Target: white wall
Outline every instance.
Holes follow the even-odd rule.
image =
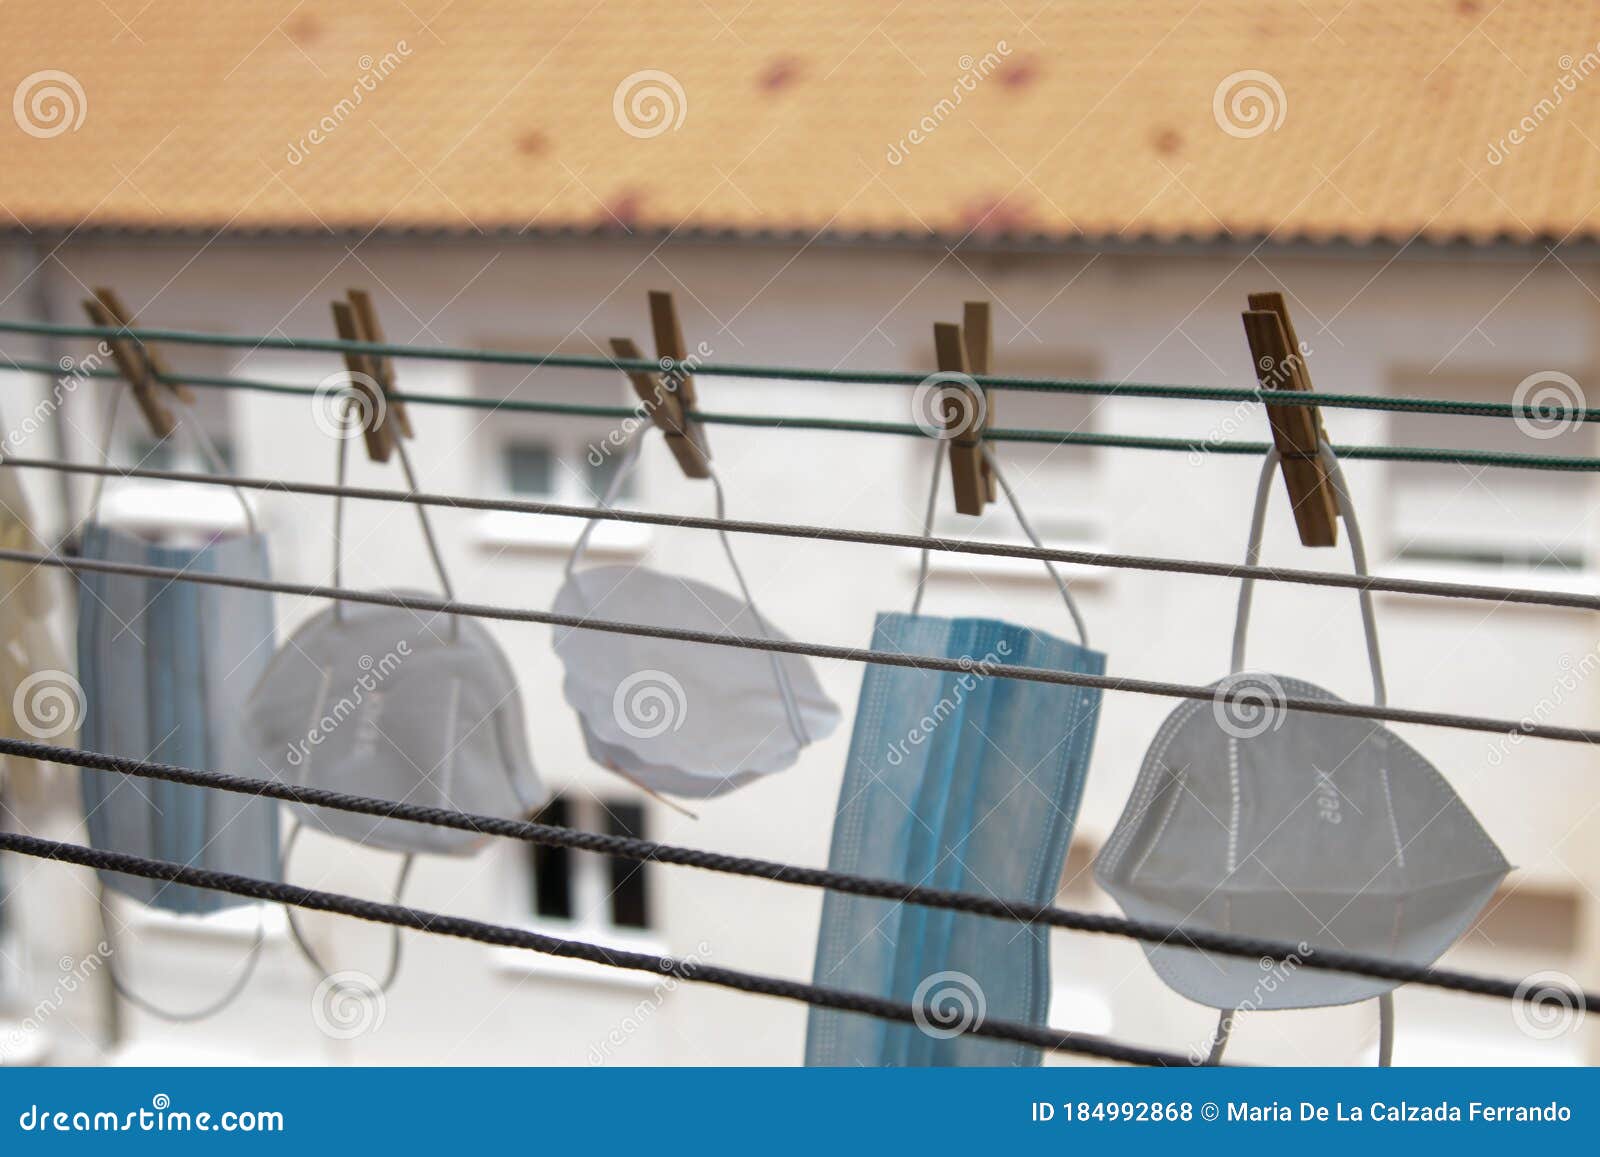
[[[1449,396],[1452,372],[1499,375],[1506,392],[1537,369],[1583,373],[1595,363],[1595,305],[1565,267],[1533,258],[1348,255],[946,257],[907,251],[569,243],[366,242],[353,257],[340,244],[71,241],[43,270],[58,319],[77,321],[82,285],[114,284],[154,327],[331,336],[327,301],[350,285],[371,288],[391,339],[408,342],[598,353],[612,335],[650,346],[645,289],[675,290],[689,344],[708,342],[712,361],[931,370],[931,321],[957,320],[963,299],[995,300],[996,373],[1088,366],[1101,378],[1234,386],[1252,380],[1238,314],[1247,291],[1285,287],[1321,391],[1385,392],[1404,371],[1409,389]],[[579,978],[470,943],[413,935],[381,1029],[350,1041],[329,1040],[308,1014],[317,979],[278,931],[245,1000],[213,1023],[173,1029],[123,1008],[119,1056],[392,1063],[581,1063],[643,1000],[651,1013],[609,1053],[617,1063],[797,1063],[802,1052],[804,1008],[690,984],[669,992],[593,970]],[[1399,727],[1453,782],[1517,866],[1510,897],[1554,895],[1555,910],[1581,920],[1574,952],[1551,957],[1563,934],[1537,919],[1508,942],[1476,934],[1445,962],[1516,975],[1549,965],[1600,982],[1595,900],[1600,766],[1585,747],[1526,740],[1495,766],[1494,736]],[[1533,712],[1597,641],[1586,613],[1387,597],[1379,602],[1392,703],[1516,718]],[[708,433],[733,516],[903,532],[919,526],[928,446],[913,439],[713,426]],[[1086,490],[1110,551],[1219,560],[1241,558],[1257,459],[1106,449]],[[1082,605],[1112,674],[1205,683],[1225,674],[1236,587],[1221,580],[1117,570],[1079,576]],[[664,841],[823,865],[861,667],[820,661],[817,674],[846,712],[847,724],[784,774],[700,807],[697,821],[652,804],[649,834]],[[664,950],[754,971],[809,978],[820,896],[807,890],[659,866],[651,869]],[[916,558],[890,549],[748,536],[736,545],[762,608],[793,638],[864,645],[876,610],[909,606]],[[1203,1041],[1214,1016],[1167,991],[1130,943],[1057,933],[1058,1023],[1185,1050]],[[1369,693],[1354,599],[1346,592],[1271,585],[1258,596],[1249,660],[1360,699]],[[522,684],[535,760],[549,785],[624,797],[637,793],[588,761],[544,626],[493,624]],[[1116,819],[1150,738],[1173,702],[1116,693],[1106,697],[1065,903],[1112,910],[1083,867]],[[460,598],[544,608],[558,589],[562,552],[486,546],[474,514],[435,514]],[[242,472],[327,482],[335,451],[300,400],[233,392]],[[907,389],[701,378],[705,410],[908,421]],[[1235,1055],[1255,1061],[1367,1063],[1376,1035],[1369,1007],[1244,1018]],[[523,916],[521,850],[498,846],[472,860],[423,863],[406,898],[419,906],[501,921]],[[1483,1048],[1481,1062],[1530,1044],[1497,1002],[1401,992],[1401,1050]],[[13,863],[30,963],[23,998],[52,988],[66,910],[79,913],[68,940],[89,938],[83,872]],[[122,963],[175,1002],[213,989],[242,942],[181,931],[125,933]],[[346,583],[431,588],[425,555],[409,510],[367,503],[354,508]],[[943,565],[927,599],[930,613],[986,612],[1065,633],[1061,603],[1041,571],[967,577]],[[413,406],[423,487],[451,493],[487,493],[483,411]],[[1214,403],[1101,399],[1092,426],[1104,432],[1265,440],[1263,415]],[[331,503],[274,494],[258,499],[280,576],[298,582],[328,578]],[[382,897],[394,858],[321,842],[294,863],[295,880]],[[713,539],[704,532],[652,530],[650,564],[731,586]],[[709,514],[711,498],[653,442],[644,465],[648,506]],[[222,362],[243,376],[313,384],[341,366],[334,356],[262,351]],[[383,934],[312,917],[318,944],[343,967],[378,970]],[[1347,472],[1380,559],[1389,551],[1383,463],[1351,462]],[[1281,492],[1270,514],[1267,562],[1344,569],[1344,553],[1299,548]],[[475,390],[474,366],[409,359],[397,365],[402,389],[459,395]],[[82,1055],[106,1034],[100,1002],[80,999],[54,1020],[62,1055]],[[1328,409],[1324,420],[1335,442],[1384,442],[1387,415]],[[91,457],[99,408],[81,391],[61,415],[71,454]],[[1562,699],[1549,722],[1593,725],[1600,696],[1587,684]],[[624,382],[596,373],[580,380],[596,402],[627,404]],[[1596,1059],[1593,1025],[1542,1055]],[[56,526],[55,478],[33,473],[26,484]],[[398,472],[359,460],[352,483],[399,486]],[[320,609],[312,601],[279,600],[282,631]],[[1492,493],[1500,472],[1438,467]],[[1440,441],[1472,435],[1471,419],[1440,419]],[[7,399],[45,386],[36,376],[7,375]],[[73,775],[62,774],[56,814],[70,810]],[[1070,515],[1079,495],[1038,495]],[[8,336],[13,357],[42,348]],[[25,289],[4,310],[23,316]]]

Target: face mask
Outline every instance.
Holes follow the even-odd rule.
[[[247,706],[247,728],[253,765],[289,783],[427,806],[511,818],[524,817],[538,807],[544,794],[529,756],[519,692],[507,659],[478,621],[366,604],[331,607],[306,622],[279,651]],[[477,833],[293,804],[289,809],[312,828],[367,846],[405,853],[472,854],[489,838]]]
[[[578,715],[588,752],[596,762],[650,791],[691,798],[715,797],[793,765],[806,745],[831,733],[840,719],[837,707],[824,693],[808,662],[801,656],[557,627],[554,644],[565,671],[563,694]],[[646,625],[663,625],[728,635],[787,640],[757,611],[726,535],[718,532],[743,597],[738,599],[709,585],[642,567],[602,567],[575,571],[595,524],[591,521],[581,534],[553,609],[560,614]],[[633,442],[600,504],[607,507],[637,463],[640,440]],[[713,474],[717,518],[726,516],[722,486]]]
[[[275,656],[245,708],[250,765],[292,784],[505,818],[523,818],[536,811],[546,797],[529,755],[520,693],[508,661],[485,627],[475,619],[370,604],[337,602],[304,624]],[[392,895],[400,900],[416,853],[470,855],[489,838],[475,833],[293,804],[290,811],[312,828],[365,846],[404,854]],[[415,512],[446,599],[455,598],[423,506]],[[333,972],[317,958],[293,908],[285,908],[289,928],[303,954],[325,977]],[[343,500],[335,499],[333,587],[342,586]],[[395,928],[387,971],[377,987],[386,990],[398,974],[401,941]],[[409,488],[419,489],[404,443],[397,438],[396,448]],[[345,484],[347,437],[338,439],[336,482]],[[286,860],[301,832],[297,823],[284,847]]]
[[[236,726],[242,705],[270,656],[275,630],[271,594],[235,588],[80,570],[78,574],[78,665],[83,694],[82,742],[87,750],[198,769],[249,769]],[[277,804],[236,794],[97,771],[84,771],[80,780],[90,841],[96,847],[272,880],[279,878]],[[162,546],[97,522],[102,494],[97,487],[79,550],[83,558],[253,579],[270,578],[266,544],[240,495],[250,532],[195,546]],[[103,884],[121,894],[175,913],[204,913],[252,902],[226,894],[105,872]],[[116,416],[113,402],[107,436]]]
[[[1253,580],[1246,578],[1241,588],[1231,676],[1215,686],[1242,696],[1241,701],[1188,701],[1167,718],[1146,757],[1127,807],[1095,866],[1096,877],[1130,918],[1344,950],[1427,966],[1461,935],[1510,869],[1502,855],[1445,779],[1409,745],[1374,721],[1283,709],[1284,698],[1336,699],[1330,692],[1299,679],[1242,670]],[[1146,944],[1150,962],[1167,985],[1193,1000],[1222,1010],[1299,1008],[1349,1003],[1389,993],[1395,982],[1293,967],[1290,961],[1265,972],[1256,961]],[[1338,462],[1323,448],[1358,574],[1368,573],[1361,535]],[[1263,464],[1246,562],[1257,563],[1277,452]],[[1370,592],[1360,596],[1376,703],[1386,702]],[[1392,1010],[1384,1004],[1383,1060],[1392,1038]],[[1231,1016],[1227,1016],[1212,1057],[1219,1060]]]
[[[76,575],[78,595],[77,650],[82,699],[81,741],[86,750],[204,770],[218,768],[250,774],[236,720],[275,643],[274,613],[270,593],[229,587],[80,570]],[[281,879],[277,802],[211,789],[85,769],[80,780],[90,844],[101,848],[269,880]],[[251,579],[271,578],[266,544],[241,493],[238,497],[250,533],[216,538],[201,545],[163,546],[97,522],[102,491],[97,486],[80,546],[81,558]],[[200,915],[255,902],[229,894],[105,872],[99,875],[104,889],[169,912]],[[263,936],[259,923],[251,948],[223,995],[204,1008],[177,1013],[132,992],[108,959],[111,982],[124,998],[163,1019],[192,1023],[222,1009],[240,994],[259,957]],[[182,429],[192,431],[218,473],[226,468],[188,413]],[[103,890],[100,900],[108,943],[116,927]],[[114,425],[119,389],[106,422],[107,441]]]
[[[1097,675],[1104,673],[1104,655],[1045,633],[991,619],[892,614],[879,615],[871,644],[874,649],[968,660],[973,668],[962,674],[873,665],[866,668],[829,856],[829,870],[1047,904],[1056,894],[1084,783],[1101,696],[1093,689],[986,676],[988,666],[1020,665]],[[1026,1046],[961,1035],[959,1030],[987,1017],[1043,1025],[1049,1008],[1050,976],[1048,930],[973,916],[829,892],[824,901],[813,982],[933,1007],[937,1017],[909,1026],[814,1007],[808,1020],[807,1065],[1035,1065],[1042,1054]],[[1008,487],[1005,492],[1030,538],[1038,544]],[[1051,571],[1081,629],[1081,620],[1053,566]]]

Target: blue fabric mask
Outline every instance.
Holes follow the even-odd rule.
[[[884,613],[877,618],[871,646],[891,652],[970,660],[973,669],[959,673],[873,665],[866,668],[833,834],[828,867],[834,871],[1044,904],[1056,894],[1085,780],[1101,700],[1099,690],[986,676],[991,665],[1018,665],[1097,675],[1106,668],[1103,654],[1044,633],[997,620]],[[912,1026],[813,1007],[805,1050],[807,1065],[1037,1065],[1039,1050],[959,1032],[986,1017],[1043,1025],[1048,1013],[1050,981],[1048,929],[948,911],[829,892],[824,901],[813,981],[822,986],[885,996],[935,1011]]]
[[[79,571],[78,660],[84,707],[81,741],[87,750],[205,770],[218,768],[248,775],[237,726],[246,698],[272,654],[275,622],[269,593],[186,582]],[[204,788],[87,770],[82,775],[83,802],[92,846],[271,880],[279,878],[277,802]],[[242,535],[197,548],[160,546],[96,523],[82,534],[82,557],[256,579],[270,577],[265,541],[260,535]],[[105,886],[139,901],[178,913],[203,913],[252,902],[243,897],[104,872]]]

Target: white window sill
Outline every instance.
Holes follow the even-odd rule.
[[[149,932],[222,941],[251,942],[259,927],[266,942],[281,941],[287,937],[287,919],[281,906],[274,904],[247,904],[204,915],[178,914],[136,903],[117,901],[116,912],[130,929],[138,933]]]
[[[1529,568],[1484,566],[1461,564],[1392,561],[1378,572],[1384,577],[1408,580],[1526,588],[1564,594],[1600,595],[1600,573],[1591,570],[1579,571],[1549,570]],[[1415,605],[1425,600],[1395,592],[1379,592],[1389,599],[1404,599]],[[1429,599],[1425,601],[1443,605],[1454,604],[1455,600]]]
[[[491,951],[496,968],[505,973],[567,980],[599,986],[637,991],[653,989],[669,978],[660,974],[612,967],[578,959],[554,956],[526,949],[496,945]],[[665,942],[647,933],[631,933],[612,928],[599,928],[556,921],[541,921],[520,925],[528,930],[549,936],[601,945],[614,950],[637,953],[659,958],[667,955]]]
[[[227,487],[167,482],[118,482],[109,479],[100,507],[99,522],[136,533],[183,532],[198,534],[241,533],[249,529],[237,494]]]
[[[582,519],[505,511],[490,511],[480,515],[474,522],[474,533],[480,546],[500,550],[520,550],[541,553],[566,553],[573,549],[585,524]],[[639,556],[648,549],[651,539],[650,527],[641,524],[612,521],[596,523],[585,554],[601,556]]]

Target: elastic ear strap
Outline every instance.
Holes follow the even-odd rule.
[[[640,459],[644,439],[652,427],[646,425],[629,439],[620,464],[597,504],[600,509],[609,509],[620,493],[622,487],[636,468]],[[570,578],[578,562],[585,552],[590,538],[599,520],[588,519],[580,533],[564,569],[564,577]]]
[[[983,444],[982,454],[1008,502],[1019,525],[1033,546],[1041,550],[1045,549],[1041,540],[1028,521],[1015,494],[1007,482],[988,446]],[[1085,621],[1067,584],[1054,563],[1044,559],[1043,564],[1054,581],[1072,618],[1079,636],[1079,643],[1087,648],[1089,640]]]
[[[174,397],[186,420],[178,424],[178,429],[188,429],[193,436],[209,469],[220,476],[229,472],[215,445],[196,417],[192,407],[181,399]],[[127,387],[119,382],[114,388],[105,423],[100,451],[101,460],[109,464],[111,443],[122,396]],[[87,522],[97,521],[108,475],[101,474],[97,476],[92,494]],[[231,486],[243,512],[250,534],[259,534],[259,529],[255,515],[244,494],[237,486]]]
[[[261,957],[265,939],[262,906],[258,905],[257,924],[251,946],[230,985],[216,1000],[195,1010],[174,1010],[163,1007],[132,990],[117,972],[115,961],[114,935],[111,928],[111,915],[104,886],[100,884],[97,893],[105,940],[112,949],[104,963],[114,991],[124,999],[151,1015],[170,1023],[197,1023],[221,1012],[239,998],[250,981]]]
[[[1351,497],[1340,465],[1331,448],[1324,442],[1319,442],[1319,456],[1326,469],[1349,540],[1354,572],[1363,578],[1369,575],[1365,546]],[[1245,559],[1246,566],[1257,566],[1260,557],[1267,506],[1280,456],[1275,447],[1268,451],[1259,477]],[[1361,589],[1358,594],[1376,706],[1386,706],[1387,695],[1370,589]],[[1241,582],[1230,666],[1231,673],[1243,671],[1247,632],[1255,581],[1254,576],[1246,576]]]
[[[936,513],[938,488],[942,477],[945,454],[945,448],[942,440],[935,443],[933,457],[933,465],[922,532],[924,538],[931,538]],[[920,552],[919,572],[910,613],[914,616],[919,614],[929,574],[931,550],[925,545]]]
[[[305,937],[296,917],[296,909],[291,905],[284,905],[284,911],[291,935],[302,955],[325,979],[334,973],[322,962]],[[386,993],[397,977],[401,965],[403,944],[398,925],[391,928],[391,947],[389,960],[384,977],[378,984],[378,993]],[[406,886],[415,856],[407,852],[404,856],[391,896],[391,904],[398,904]],[[290,855],[300,833],[302,825],[296,821],[282,849],[282,861],[283,875],[287,878]]]

